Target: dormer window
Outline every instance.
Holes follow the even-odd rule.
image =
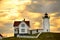
[[[25,27],[25,24],[21,24],[22,27]]]

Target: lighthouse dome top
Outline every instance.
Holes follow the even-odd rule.
[[[46,13],[45,13],[43,18],[49,18],[47,11]]]
[[[46,11],[45,16],[48,16],[47,12]]]

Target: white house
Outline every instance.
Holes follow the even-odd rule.
[[[30,26],[30,22],[29,21],[25,21],[25,19],[22,21],[15,21],[14,24],[14,34],[15,36],[20,35],[25,35],[30,33],[29,30]]]
[[[43,21],[43,29],[41,29],[29,30],[30,26],[30,21],[25,21],[25,19],[21,21],[15,21],[14,24],[14,36],[20,35],[33,34],[41,32],[50,32],[50,28],[49,17],[47,13],[46,12],[43,18],[42,17]]]

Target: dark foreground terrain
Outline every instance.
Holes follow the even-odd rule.
[[[43,33],[37,38],[20,38],[14,37],[4,38],[1,40],[60,40],[60,33]]]

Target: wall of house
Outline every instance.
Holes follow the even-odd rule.
[[[41,32],[43,32],[43,28],[41,31],[41,29],[37,29],[35,30],[30,30],[31,32],[29,33],[34,34]]]
[[[26,24],[25,22],[21,22],[19,26],[19,34],[27,34],[29,29],[29,28]],[[25,32],[21,32],[23,31],[20,29],[25,29]],[[25,27],[20,26],[23,24],[25,24]]]
[[[37,30],[32,30],[32,34],[33,34],[37,33]]]
[[[31,30],[28,30],[28,34],[31,34],[30,31]]]
[[[43,32],[43,29],[39,29],[38,32]]]
[[[14,34],[17,34],[18,33],[19,27],[14,27]]]

